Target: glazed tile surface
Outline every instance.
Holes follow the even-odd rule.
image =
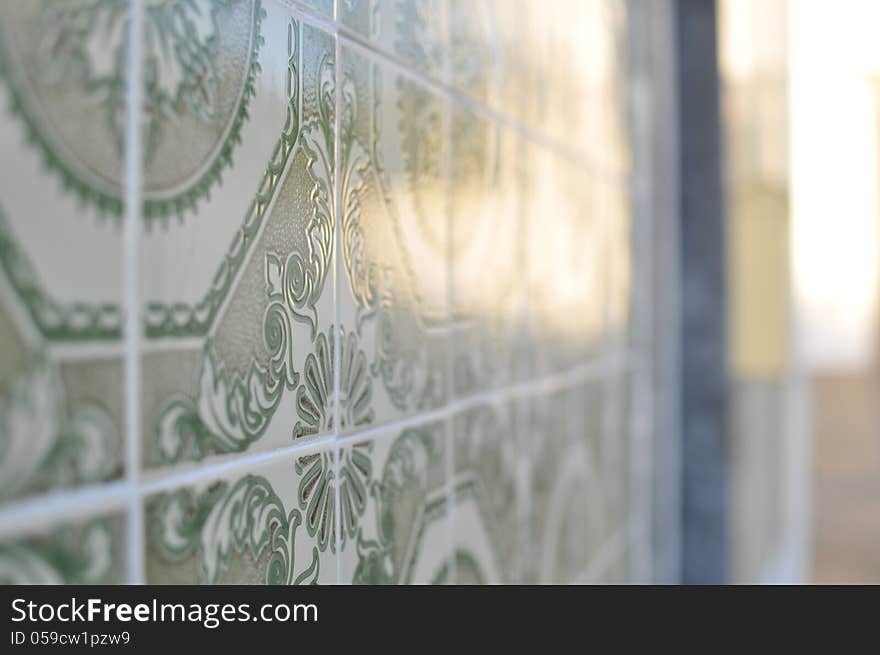
[[[0,127],[0,262],[2,273],[0,305],[0,501],[48,490],[115,479],[124,473],[122,365],[120,346],[122,287],[116,271],[121,270],[122,252],[119,216],[122,209],[122,183],[119,176],[123,155],[120,120],[124,117],[123,97],[111,91],[125,84],[125,70],[115,67],[113,50],[87,53],[88,29],[69,39],[63,18],[74,9],[63,3],[3,3],[0,7]],[[123,56],[126,43],[115,34],[108,35]],[[55,42],[58,54],[51,57],[46,44]]]
[[[0,584],[26,584],[43,585],[76,584],[80,585],[121,584],[125,582],[126,535],[124,518],[120,515],[110,514],[37,526],[20,535],[0,537]]]
[[[448,437],[446,422],[432,422],[398,430],[392,430],[362,441],[347,442],[339,450],[340,506],[341,582],[355,584],[444,584],[450,582],[448,489],[446,485]]]
[[[153,584],[315,584],[336,581],[336,551],[334,514],[336,486],[333,443],[320,447],[308,447],[296,455],[284,457],[239,473],[203,480],[200,484],[171,489],[146,500],[146,582]]]
[[[268,3],[257,10],[263,15],[254,68],[261,72],[250,93],[249,108],[217,189],[196,206],[183,210],[179,218],[145,233],[143,240],[145,319],[143,407],[144,460],[150,465],[287,445],[293,440],[332,432],[334,319],[333,284],[334,266],[335,38],[281,8]]]
[[[627,119],[626,11],[610,0],[545,5],[527,0],[242,0],[145,3],[143,16],[133,17],[126,2],[0,2],[0,391],[0,578],[13,582],[484,584],[601,582],[631,580],[631,535],[651,517],[632,496],[649,472],[635,466],[637,416],[644,416],[645,335],[635,328],[644,310],[632,301],[633,270],[645,255],[633,249]],[[143,26],[143,59],[129,62],[128,23],[137,17]],[[138,178],[126,179],[126,156],[141,145]],[[139,381],[133,403],[126,406],[126,383]],[[143,531],[143,541],[128,542],[132,525]],[[122,270],[137,261],[130,287]],[[133,307],[140,322],[127,340]],[[131,106],[132,89],[140,89],[141,105]],[[20,502],[34,511],[23,521]],[[572,25],[592,38],[582,43]]]
[[[509,401],[502,404],[479,405],[453,417],[454,459],[452,489],[454,526],[453,547],[455,581],[460,584],[493,584],[522,582],[522,563],[525,549],[518,507],[522,502],[521,491],[518,487],[521,436],[518,432],[518,421],[527,415],[519,401]]]
[[[447,357],[449,329],[448,308],[447,130],[448,110],[445,98],[387,64],[376,63],[347,48],[342,50],[340,130],[340,158],[341,170],[340,273],[337,289],[342,356],[340,374],[340,409],[352,414],[352,420],[339,428],[347,432],[364,425],[381,423],[441,407],[448,397]]]

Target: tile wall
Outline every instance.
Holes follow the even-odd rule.
[[[649,253],[633,251],[639,223],[631,218],[627,3],[609,0],[303,0],[212,0],[131,3],[3,0],[0,4],[0,482],[0,581],[20,583],[518,583],[624,582],[644,579],[649,521],[647,446],[645,316],[630,292]],[[140,58],[131,60],[130,21],[142,26]]]

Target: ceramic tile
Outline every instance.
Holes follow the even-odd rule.
[[[323,17],[323,18],[332,19],[334,15],[334,0],[296,0],[309,9],[312,10]]]
[[[492,0],[488,3],[494,29],[494,49],[496,56],[494,63],[497,90],[487,98],[488,104],[495,110],[531,128],[539,128],[538,120],[546,93],[543,51],[544,41],[541,27],[551,12],[542,11],[540,6],[527,0]]]
[[[521,538],[518,487],[519,464],[516,425],[521,412],[520,403],[512,401],[480,406],[457,414],[453,420],[454,450],[454,474],[452,485],[454,504],[454,519],[453,552],[455,560],[455,580],[457,584],[492,584],[521,582],[521,563],[524,547]]]
[[[543,98],[536,117],[535,127],[556,141],[586,158],[591,164],[604,170],[623,171],[629,164],[626,140],[626,122],[625,85],[627,66],[625,50],[626,24],[626,4],[612,0],[562,0],[553,12],[540,12],[533,18],[538,22],[534,29],[544,37],[537,45],[537,59],[541,68]]]
[[[143,502],[145,542],[127,547],[125,511],[95,517],[92,505],[77,505],[62,524],[46,523],[39,497],[21,531],[0,531],[0,575],[12,582],[121,582],[142,567],[149,583],[554,583],[624,581],[633,574],[629,529],[646,518],[648,406],[645,359],[652,355],[649,330],[637,331],[648,306],[634,298],[648,254],[633,249],[643,226],[631,221],[627,110],[626,4],[610,0],[559,0],[552,7],[530,0],[200,0],[179,4],[145,3],[141,136],[143,209],[138,294],[143,328],[139,356],[142,473],[132,485],[96,484],[125,478],[122,238],[125,189],[128,3],[0,2],[0,132],[0,512],[18,512],[21,498],[83,485],[102,508]],[[126,567],[128,553],[145,552],[145,561]]]
[[[342,481],[340,493],[341,583],[350,584],[442,584],[451,582],[448,492],[446,483],[448,427],[445,422],[431,422],[413,427],[392,431],[360,441],[345,442],[339,450],[339,477]]]
[[[619,407],[611,396],[614,389],[607,376],[599,376],[575,385],[566,391],[567,410],[570,422],[569,429],[573,437],[572,449],[577,453],[589,484],[589,492],[591,496],[591,514],[587,523],[588,540],[593,550],[589,557],[595,557],[595,550],[605,545],[614,535],[614,531],[620,524],[616,512],[620,488],[622,484],[621,477],[625,475],[623,454],[618,450]]]
[[[446,154],[445,138],[447,110],[445,100],[386,65],[376,63],[343,48],[340,106],[341,219],[340,268],[338,292],[341,342],[340,406],[347,418],[339,430],[349,432],[363,425],[380,423],[441,406],[447,397],[448,277]]]
[[[540,376],[570,368],[596,359],[602,352],[606,331],[607,300],[609,291],[608,256],[603,177],[578,168],[562,156],[540,145],[529,144],[526,153],[527,244],[526,248],[530,345],[533,374]]]
[[[276,458],[245,471],[208,478],[195,484],[169,490],[148,499],[145,508],[147,544],[146,577],[149,584],[321,584],[336,583],[335,495],[337,491],[333,443],[303,447],[302,451]]]
[[[456,89],[482,103],[497,105],[496,97],[498,92],[498,71],[495,59],[498,48],[493,12],[490,2],[475,2],[467,0],[447,0],[448,44],[448,76],[451,83]]]
[[[447,0],[337,0],[337,19],[341,25],[369,42],[371,46],[397,59],[416,71],[438,78],[442,77],[448,56],[448,35],[446,30]]]
[[[83,585],[116,584],[124,582],[126,538],[124,518],[118,514],[79,519],[35,527],[22,534],[11,537],[0,538],[0,584],[36,585],[78,584]]]
[[[214,100],[209,114],[183,105],[179,122],[155,118],[158,144],[145,160],[146,221],[142,281],[146,330],[142,367],[143,452],[148,465],[167,464],[214,455],[289,445],[293,440],[329,433],[333,430],[334,267],[335,39],[276,3],[236,3],[216,7],[216,38],[228,44],[206,52],[208,96]],[[210,155],[171,180],[167,163],[197,145]],[[173,219],[158,184],[160,175],[171,188],[194,183],[183,207],[175,207]]]
[[[122,415],[120,336],[121,314],[121,234],[124,102],[117,90],[126,83],[125,71],[112,59],[115,51],[123,60],[127,45],[124,30],[105,35],[112,49],[88,50],[89,29],[75,31],[71,26],[84,9],[60,3],[3,3],[0,11],[0,229],[0,502],[47,489],[114,479],[122,474]]]
[[[604,421],[598,455],[603,482],[606,514],[611,529],[624,528],[633,515],[631,492],[632,477],[631,446],[632,446],[634,425],[632,413],[635,407],[633,377],[632,373],[624,368],[610,371],[605,381],[604,402]]]
[[[526,261],[521,162],[524,145],[516,135],[461,107],[455,105],[452,115],[450,148],[451,262],[452,271],[451,308],[453,392],[460,397],[522,380],[527,374],[527,287],[523,282],[523,273],[528,270]]]
[[[573,416],[571,404],[580,403],[576,407],[591,405],[589,392],[584,400],[579,393],[564,390],[532,398],[526,444],[531,471],[530,501],[528,514],[530,547],[526,560],[525,578],[528,583],[570,584],[582,579],[600,550],[606,530],[602,494],[602,482],[597,474],[597,464],[589,446],[589,430]]]

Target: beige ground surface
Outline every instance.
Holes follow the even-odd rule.
[[[814,580],[818,583],[880,583],[880,374],[831,373],[815,376],[813,387],[813,401],[815,448],[815,547]]]

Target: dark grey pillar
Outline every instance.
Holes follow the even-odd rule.
[[[683,473],[682,504],[682,574],[684,583],[721,583],[727,581],[727,477],[726,420],[727,402],[725,249],[717,54],[716,3],[712,0],[678,0],[676,17],[678,89],[679,145],[681,316],[681,409]]]

